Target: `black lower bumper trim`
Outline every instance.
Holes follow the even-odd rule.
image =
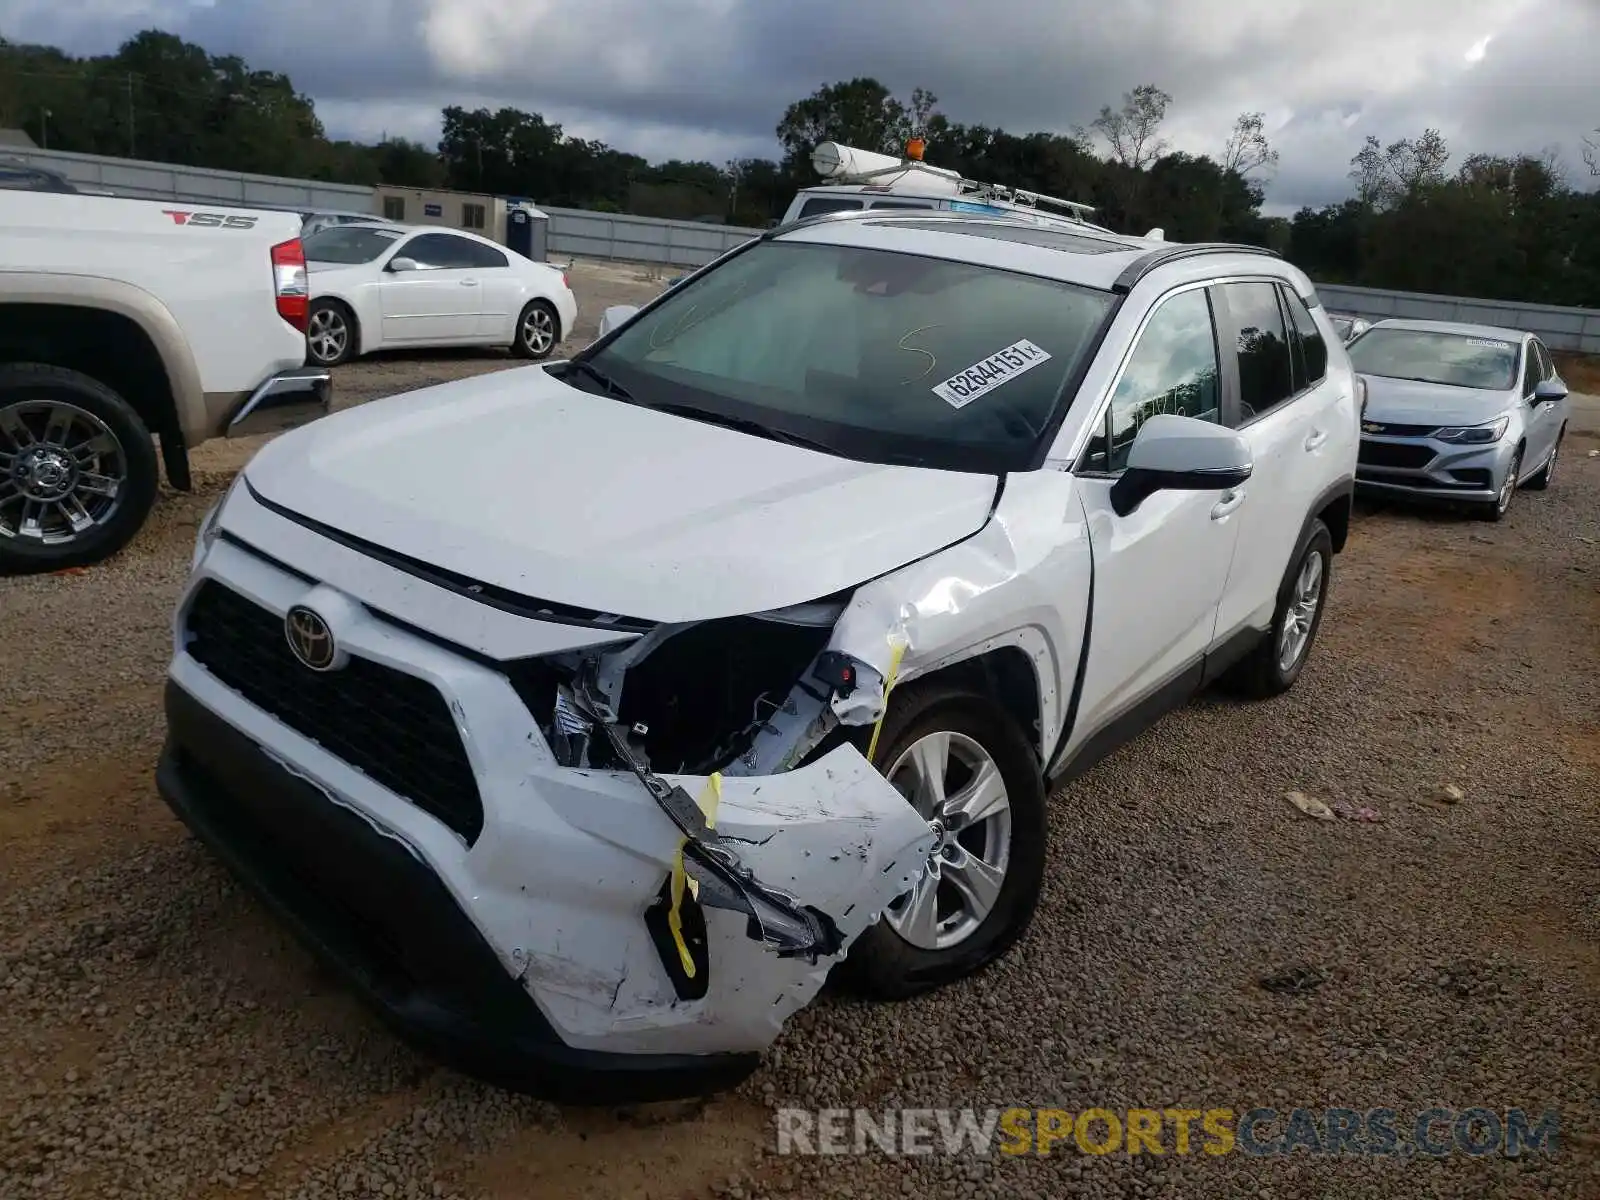
[[[166,689],[168,736],[156,775],[160,793],[180,818],[305,944],[342,977],[398,1034],[423,1053],[489,1083],[563,1104],[634,1103],[705,1095],[731,1088],[752,1073],[761,1059],[757,1053],[698,1055],[621,1054],[572,1048],[564,1044],[523,987],[511,975],[435,874],[404,845],[280,765],[170,680]]]

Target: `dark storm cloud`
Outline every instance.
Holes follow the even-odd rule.
[[[1268,195],[1275,210],[1340,198],[1348,192],[1348,161],[1369,131],[1386,141],[1437,125],[1459,155],[1476,150],[1507,152],[1561,144],[1574,165],[1582,132],[1600,124],[1600,73],[1592,66],[1600,19],[1592,0],[1225,0],[1130,0],[1115,6],[1087,0],[874,0],[815,0],[799,5],[746,0],[398,0],[220,0],[210,4],[171,0],[0,0],[0,33],[83,51],[109,51],[126,34],[153,24],[292,75],[336,134],[371,137],[385,131],[433,140],[442,104],[511,105],[540,111],[572,132],[650,155],[712,158],[773,153],[773,128],[786,105],[826,82],[870,73],[904,95],[917,85],[932,89],[952,118],[1025,131],[1087,125],[1099,108],[1139,82],[1156,82],[1176,97],[1166,133],[1177,148],[1215,154],[1239,111],[1264,110],[1283,158]]]

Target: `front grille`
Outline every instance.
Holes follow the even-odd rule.
[[[442,694],[427,681],[354,655],[340,671],[316,672],[301,665],[290,649],[279,617],[213,580],[207,580],[196,594],[187,617],[188,653],[218,679],[252,703],[448,826],[472,845],[482,830],[483,814],[480,794],[451,712]]]
[[[1416,425],[1381,423],[1367,420],[1363,425],[1363,432],[1376,435],[1399,437],[1426,437],[1441,427],[1437,425]]]
[[[1358,462],[1363,465],[1394,468],[1417,469],[1426,467],[1436,456],[1436,450],[1430,446],[1412,444],[1379,442],[1363,439],[1360,445]]]

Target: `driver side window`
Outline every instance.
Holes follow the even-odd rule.
[[[1090,440],[1085,466],[1089,471],[1114,473],[1125,469],[1133,440],[1142,424],[1155,414],[1177,414],[1220,423],[1219,360],[1213,316],[1206,289],[1196,287],[1163,301],[1146,324],[1115,388],[1105,416],[1105,426]]]
[[[1534,343],[1530,341],[1524,345],[1525,363],[1522,382],[1522,393],[1525,398],[1531,397],[1537,385],[1541,381],[1542,375],[1541,367]]]

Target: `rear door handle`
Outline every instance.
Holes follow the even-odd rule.
[[[1326,441],[1327,435],[1325,431],[1318,430],[1311,433],[1306,439],[1304,445],[1304,449],[1308,452],[1314,451],[1318,448]]]
[[[1211,508],[1211,520],[1220,520],[1226,517],[1239,507],[1245,497],[1245,490],[1241,488],[1235,488],[1224,492],[1221,499]]]
[[[461,286],[477,286],[478,281],[474,279],[464,279],[459,281]]]

